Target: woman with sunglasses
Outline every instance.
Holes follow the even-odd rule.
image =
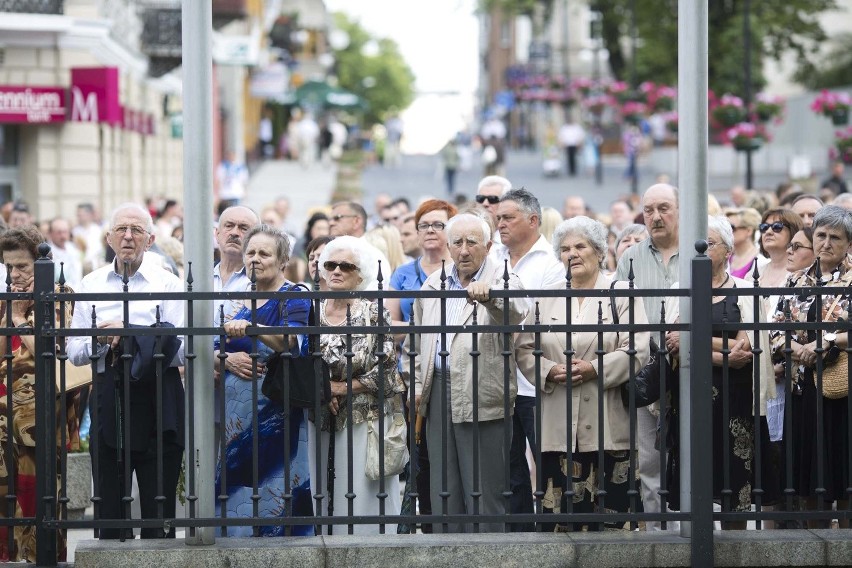
[[[786,255],[786,270],[791,274],[805,269],[812,265],[815,259],[813,243],[813,230],[810,228],[803,228],[795,234],[787,246]]]
[[[320,336],[320,352],[330,368],[332,400],[313,421],[320,420],[322,436],[317,440],[315,427],[309,427],[311,471],[328,463],[329,437],[334,436],[335,491],[333,497],[333,510],[339,514],[348,513],[349,501],[346,497],[351,480],[353,492],[356,496],[352,502],[354,515],[378,515],[380,511],[380,481],[367,479],[365,470],[369,428],[378,424],[379,412],[383,412],[385,432],[390,427],[400,406],[399,394],[406,390],[399,375],[394,356],[394,341],[391,335],[348,333],[347,327],[389,325],[391,320],[390,312],[384,308],[381,319],[377,301],[348,296],[322,300],[317,322],[330,330]],[[341,236],[328,243],[319,258],[320,273],[331,292],[349,292],[366,290],[375,280],[376,250],[360,238]],[[384,477],[384,514],[398,516],[400,509],[400,491],[398,474]],[[354,529],[354,534],[379,534],[379,525],[358,524]],[[328,503],[322,501],[318,516],[326,516]],[[348,450],[348,431],[351,426],[353,437],[352,449]],[[318,442],[323,455],[319,464],[315,463]],[[324,492],[325,487],[311,487],[315,494]],[[380,391],[384,391],[384,405],[380,407]],[[348,462],[352,464],[352,480],[348,474]],[[350,380],[352,398],[348,401]]]
[[[778,288],[783,286],[789,276],[787,264],[788,246],[793,236],[802,226],[801,218],[789,208],[768,209],[763,215],[759,226],[760,236],[759,246],[761,254],[770,262],[761,268],[758,285],[762,288]],[[783,485],[783,435],[783,419],[786,400],[783,390],[783,368],[780,364],[775,367],[776,397],[767,400],[767,411],[766,415],[769,433],[769,443],[763,454],[764,462],[762,481],[764,492],[763,504],[770,507],[779,502]],[[777,294],[763,297],[764,313],[771,314],[774,310],[779,298]],[[775,522],[768,521],[765,528],[774,528]],[[746,275],[747,281],[753,282],[752,276]]]
[[[726,215],[733,231],[733,250],[729,262],[729,268],[731,276],[742,279],[750,279],[756,262],[760,268],[765,260],[758,255],[758,248],[755,244],[755,234],[759,224],[760,216],[756,210],[749,208],[742,208],[727,212]]]
[[[769,209],[764,213],[759,226],[760,235],[759,248],[763,257],[768,258],[769,262],[760,269],[759,286],[764,287],[775,288],[783,286],[789,275],[787,264],[787,248],[793,237],[802,227],[801,218],[790,209],[786,208]],[[767,305],[773,309],[777,302],[778,296],[771,296]],[[745,280],[752,280],[751,275],[746,275]]]
[[[837,501],[837,511],[848,508],[846,488],[852,483],[848,466],[849,452],[847,395],[841,398],[828,398],[817,390],[817,376],[818,358],[822,357],[826,367],[849,344],[844,325],[829,323],[848,318],[850,303],[848,290],[852,279],[852,264],[847,254],[852,238],[852,214],[840,206],[826,205],[817,212],[813,221],[813,247],[816,259],[813,265],[791,275],[787,285],[794,288],[822,286],[826,288],[819,305],[815,294],[795,294],[782,298],[775,313],[775,321],[824,322],[819,330],[805,329],[788,332],[771,332],[773,353],[776,362],[786,363],[787,338],[789,333],[792,364],[786,369],[791,373],[792,389],[791,403],[792,430],[787,438],[792,445],[793,463],[793,478],[788,483],[804,501],[804,509],[817,510],[817,491],[821,489],[823,510],[831,510],[833,501]],[[828,519],[808,521],[808,528],[828,528]],[[839,521],[842,528],[849,528],[847,519]]]

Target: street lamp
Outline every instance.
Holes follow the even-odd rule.
[[[632,92],[636,93],[638,86],[636,57],[637,59],[637,27],[636,0],[631,0],[630,6],[631,14],[631,83],[630,87]],[[631,194],[638,195],[638,165],[639,153],[637,148],[633,161],[633,166],[631,169]]]
[[[753,119],[750,108],[752,95],[751,91],[752,87],[751,52],[751,28],[750,24],[751,0],[745,0],[744,5],[743,31],[744,53],[744,85],[743,100],[746,110],[749,122]],[[746,174],[745,183],[746,189],[753,189],[752,149],[749,144],[745,150],[746,164]]]
[[[593,46],[593,73],[594,87],[596,94],[600,94],[600,54],[602,39],[602,24],[603,14],[598,11],[590,11],[591,27],[590,29]],[[594,117],[593,136],[593,142],[595,147],[597,160],[595,170],[595,180],[598,185],[603,185],[603,177],[602,156],[601,151],[603,139],[601,121],[601,112],[592,113]]]

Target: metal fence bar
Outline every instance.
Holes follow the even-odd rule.
[[[696,247],[699,253],[692,261],[692,298],[690,319],[691,323],[691,367],[698,371],[691,375],[691,391],[688,400],[682,400],[682,406],[690,405],[691,423],[690,439],[693,449],[708,447],[712,442],[712,414],[710,402],[712,398],[712,383],[709,371],[712,365],[712,322],[708,315],[712,310],[711,261],[703,254],[707,249],[707,242],[702,242]],[[694,567],[711,567],[713,563],[713,508],[712,453],[704,451],[692,451],[691,458],[691,563]]]
[[[36,453],[36,562],[42,566],[56,566],[58,557],[57,531],[45,523],[56,517],[56,459],[57,444],[56,435],[56,391],[54,374],[55,340],[42,333],[35,333],[35,369],[36,391],[35,397],[36,439],[45,442]],[[48,257],[49,248],[45,243],[39,246],[40,258],[36,259],[34,269],[34,299],[53,290],[54,265]],[[55,313],[51,303],[34,302],[34,332],[54,327]],[[11,443],[15,425],[10,420],[7,424],[7,436]],[[7,393],[11,394],[15,384],[11,380],[7,384]],[[8,454],[6,463],[13,461],[12,454]],[[14,401],[7,399],[10,410]]]

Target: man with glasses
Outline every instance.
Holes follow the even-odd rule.
[[[161,399],[157,398],[156,364],[150,364],[137,371],[143,376],[131,376],[127,393],[116,387],[118,369],[114,365],[123,365],[120,355],[131,352],[130,340],[141,347],[145,339],[112,335],[109,330],[140,326],[147,327],[159,322],[184,327],[184,301],[167,300],[156,298],[128,301],[129,319],[124,321],[125,302],[120,300],[79,300],[74,304],[72,328],[87,329],[98,335],[96,346],[88,335],[68,338],[67,351],[70,361],[77,366],[90,365],[90,355],[96,355],[97,414],[91,415],[99,421],[91,426],[98,436],[91,448],[98,473],[97,494],[100,498],[99,517],[105,519],[122,519],[129,509],[123,499],[130,497],[121,475],[121,466],[129,474],[135,473],[139,488],[139,500],[143,519],[158,518],[158,496],[162,496],[162,519],[175,518],[175,493],[182,460],[184,443],[184,391],[178,367],[182,365],[183,355],[180,337],[173,353],[162,362]],[[92,272],[82,279],[79,293],[124,293],[124,277],[129,293],[183,292],[183,286],[180,280],[146,252],[155,241],[153,221],[148,210],[136,204],[128,203],[120,206],[113,212],[106,242],[115,253],[114,262]],[[142,538],[174,537],[174,528],[167,532],[161,527],[141,529]],[[102,528],[100,538],[120,538],[120,529]],[[162,435],[162,469],[158,469],[157,440]],[[122,465],[123,449],[129,443],[130,461]],[[162,429],[157,429],[157,407],[162,404]],[[129,416],[123,414],[128,407],[132,410]],[[161,474],[162,488],[157,486]]]
[[[492,175],[481,179],[478,185],[477,194],[475,198],[476,202],[490,215],[492,222],[492,226],[496,226],[496,209],[501,197],[511,189],[512,185],[510,181],[504,177]],[[492,236],[493,242],[498,243],[500,242],[499,234],[496,230]]]
[[[339,202],[332,205],[332,210],[329,218],[330,236],[353,236],[359,238],[363,236],[366,232],[367,218],[366,212],[362,206],[355,202],[348,201],[346,202]]]
[[[555,257],[551,244],[539,233],[542,215],[539,200],[527,189],[512,189],[503,195],[496,209],[497,227],[502,243],[493,245],[490,255],[502,268],[508,260],[509,271],[517,275],[526,290],[539,290],[565,284],[565,268]],[[526,458],[527,441],[535,454],[536,442],[535,424],[536,390],[533,385],[535,377],[527,377],[517,370],[518,391],[513,418],[513,438],[509,456],[510,464],[512,497],[510,504],[511,513],[533,514],[532,488],[530,473]],[[513,532],[534,531],[534,523],[514,523],[509,527]]]
[[[679,280],[679,204],[677,188],[667,184],[654,184],[646,190],[642,198],[643,219],[650,236],[643,241],[627,249],[619,261],[616,273],[616,280],[628,280],[632,262],[632,270],[635,276],[635,287],[642,289],[668,289]],[[645,513],[660,513],[662,508],[660,494],[660,453],[655,447],[657,431],[657,417],[653,415],[648,407],[637,409],[637,441],[643,505]],[[650,324],[660,324],[661,297],[644,297],[645,310]],[[660,530],[660,521],[647,521],[645,530]],[[674,530],[676,523],[669,522],[667,528]]]

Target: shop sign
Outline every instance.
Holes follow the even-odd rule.
[[[65,121],[66,113],[66,89],[60,88],[13,86],[0,86],[0,123],[28,123],[32,124],[61,122]]]
[[[98,67],[96,68],[71,68],[71,85],[70,89],[71,101],[71,121],[106,123],[116,126],[123,123],[123,114],[119,99],[119,78],[118,67]]]

